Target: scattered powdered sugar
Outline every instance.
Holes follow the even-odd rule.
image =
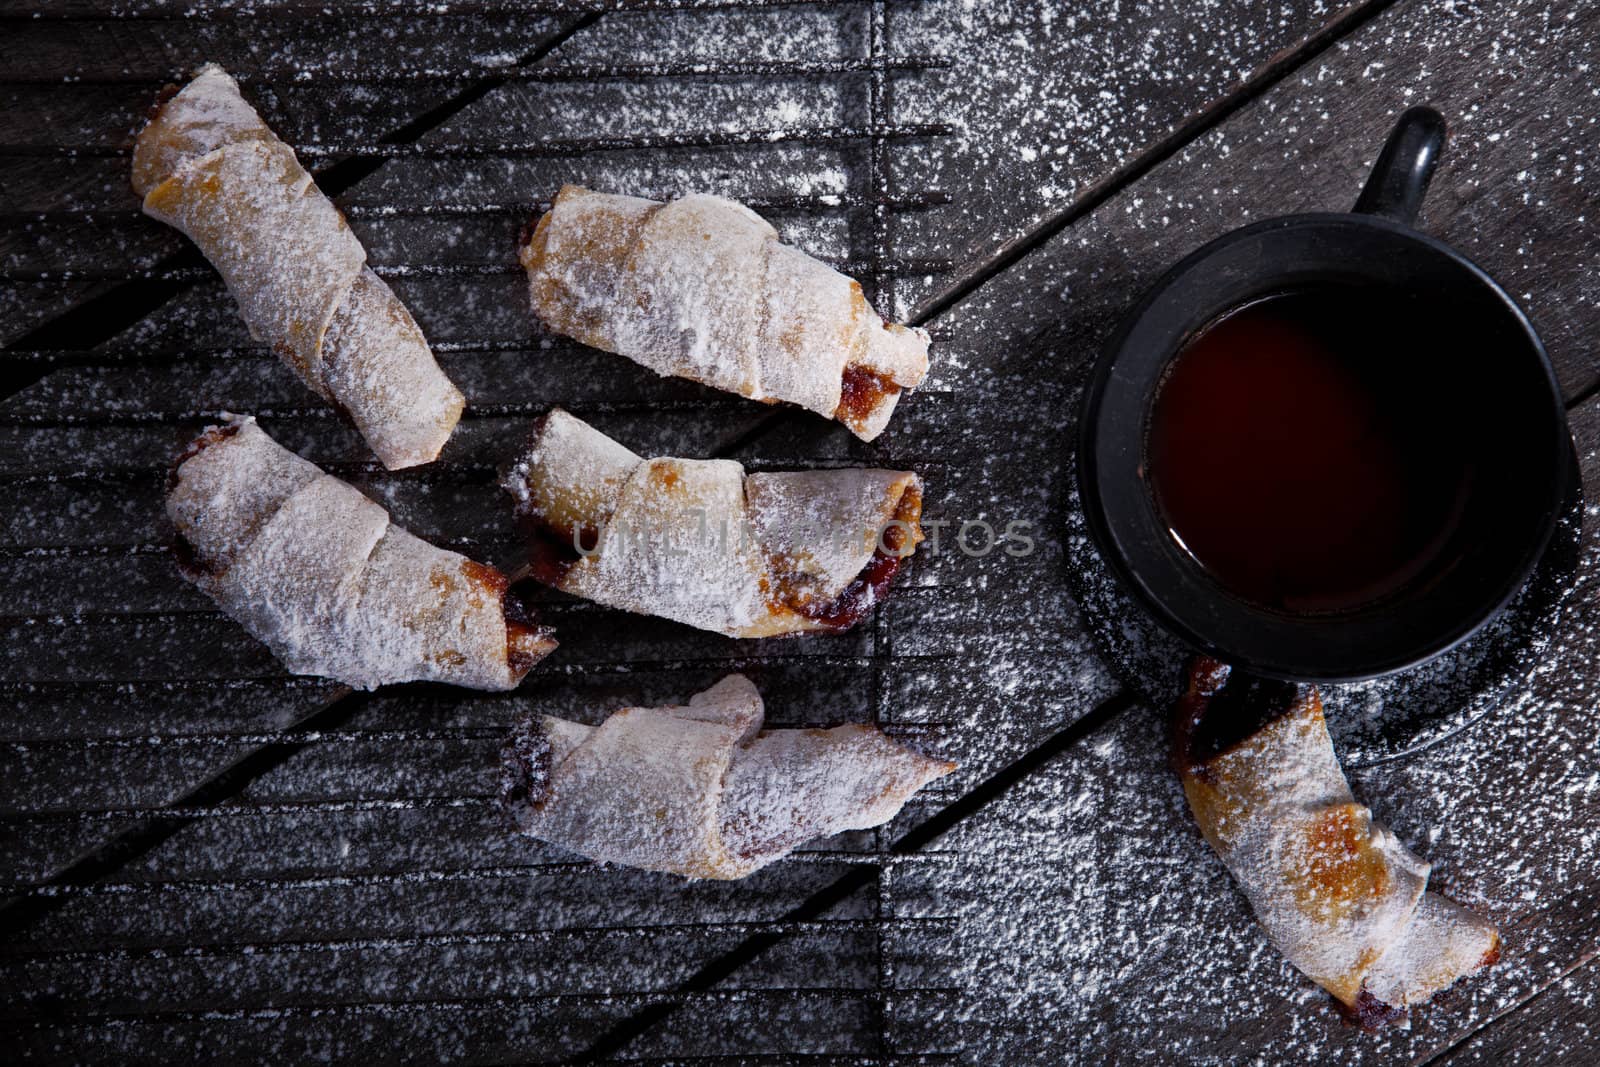
[[[1507,961],[1417,1013],[1412,1029],[1366,1038],[1345,1029],[1267,940],[1196,830],[1165,760],[1164,711],[1135,711],[1081,740],[925,852],[883,869],[881,897],[848,902],[841,917],[888,917],[871,936],[806,932],[802,952],[765,955],[716,993],[750,1024],[698,1027],[698,1006],[638,1035],[632,1054],[959,1050],[972,1062],[1358,1062],[1427,1058],[1536,995],[1551,1006],[1531,1046],[1582,1061],[1593,1036],[1593,967],[1559,976],[1591,953],[1600,792],[1593,756],[1597,649],[1591,580],[1571,598],[1562,638],[1539,651],[1529,691],[1423,750],[1353,771],[1354,790],[1407,845],[1434,861],[1433,883],[1508,929]],[[1034,519],[1031,557],[920,555],[876,620],[810,663],[758,644],[739,649],[781,721],[881,720],[961,759],[962,770],[923,793],[939,801],[966,790],[1118,690],[1061,575],[1074,566],[1059,460],[1075,410],[1061,387],[1154,273],[1217,232],[1268,213],[1349,205],[1384,132],[1384,113],[1414,98],[1442,106],[1455,127],[1424,223],[1499,274],[1532,312],[1570,389],[1589,381],[1600,281],[1586,240],[1594,116],[1558,103],[1586,84],[1597,36],[1580,6],[1553,22],[1536,2],[1394,6],[1039,251],[940,323],[931,379],[870,450],[811,423],[745,447],[752,466],[850,462],[915,468],[928,479],[930,515],[953,521]],[[459,797],[439,821],[413,811],[216,820],[183,833],[136,877],[228,879],[223,889],[153,882],[167,908],[126,907],[151,885],[95,898],[48,931],[192,943],[338,928],[404,935],[335,952],[31,965],[39,1004],[116,995],[139,1011],[202,1003],[204,1022],[166,1030],[129,1017],[94,1028],[109,1056],[168,1045],[248,1052],[281,1043],[317,1054],[377,1055],[404,1026],[417,1056],[498,1058],[532,1047],[581,1052],[601,1025],[682,979],[715,946],[678,936],[722,919],[767,921],[836,876],[826,853],[778,865],[716,897],[631,871],[545,871],[538,846],[497,833]],[[1326,4],[1133,6],[1077,16],[1048,4],[942,3],[609,14],[562,45],[553,62],[632,63],[644,57],[808,61],[861,54],[868,19],[887,14],[890,55],[953,57],[952,69],[887,76],[887,120],[952,122],[954,135],[885,143],[886,190],[852,149],[782,142],[729,150],[638,150],[547,157],[393,158],[348,196],[367,247],[406,268],[431,245],[509,268],[517,219],[480,226],[458,213],[545,199],[566,180],[662,198],[699,189],[755,201],[814,196],[853,211],[864,195],[948,197],[886,219],[887,285],[900,314],[974,258],[1085,192],[1334,13]],[[388,747],[361,733],[310,750],[254,788],[260,797],[415,796],[477,789],[487,755],[427,739],[440,723],[466,731],[524,704],[590,720],[615,690],[663,702],[724,648],[578,605],[570,631],[603,651],[496,703],[422,689],[378,695],[364,728],[419,727]],[[520,279],[410,273],[395,283],[435,339],[461,346],[475,405],[591,404],[656,444],[650,454],[701,455],[744,432],[700,394],[630,376],[627,363],[532,338]],[[231,405],[280,416],[273,433],[321,459],[363,464],[367,453],[273,365],[256,366],[234,309],[203,284],[119,339],[118,347],[181,358],[172,366],[64,368],[9,402],[18,419],[172,419]],[[53,561],[58,543],[113,551],[150,538],[159,492],[102,494],[70,479],[164,457],[174,435],[164,423],[53,427],[23,435],[25,461],[65,475],[29,483],[8,522],[25,576],[60,585],[46,605],[196,607],[163,558]],[[616,91],[595,81],[511,83],[465,110],[441,137],[483,145],[539,136],[670,134],[758,121],[858,122],[868,116],[865,77],[764,86],[724,79],[714,93],[671,78]],[[102,690],[130,714],[52,689],[19,729],[279,729],[327,689],[267,676],[207,685],[193,679],[263,666],[211,616],[120,627],[151,647],[70,675],[108,678],[128,663],[143,673]],[[333,78],[304,87],[251,82],[251,95],[293,142],[371,142],[438,100],[440,85],[355,84],[374,48],[389,64],[432,65],[430,19],[347,20],[321,54],[310,45],[286,61]],[[446,492],[420,478],[373,477],[376,491],[427,536],[491,538],[505,525],[490,493]],[[17,211],[126,209],[126,170],[79,161],[61,188],[9,187]],[[863,225],[808,208],[776,218],[785,239],[818,256],[876,254]],[[119,756],[77,787],[96,798],[193,779],[163,743],[164,763]],[[77,262],[151,264],[177,241],[104,224],[74,252]],[[1372,741],[1346,744],[1347,712],[1331,721],[1344,756],[1412,751],[1422,734],[1384,728],[1402,708],[1373,701]],[[36,678],[74,648],[35,619],[18,631],[17,673]],[[526,21],[459,19],[450,25],[481,55],[546,31]],[[44,872],[83,837],[55,831],[19,848],[16,869]],[[512,418],[480,424],[471,456],[492,467],[522,430]],[[498,927],[527,945],[432,944],[433,930]],[[218,20],[215,41],[254,50],[276,30]],[[143,62],[135,27],[117,26],[116,64]],[[1461,1048],[1494,1059],[1507,1027],[1492,1026]],[[612,663],[618,642],[682,660]],[[605,952],[580,923],[642,949]],[[452,1005],[461,996],[507,996],[512,1007]],[[252,888],[252,874],[313,884]],[[860,989],[813,991],[817,974]],[[324,1008],[333,995],[382,1004]],[[469,882],[496,861],[513,874]]]
[[[1256,733],[1215,756],[1192,751],[1193,735],[1179,745],[1180,776],[1195,819],[1250,901],[1257,921],[1290,961],[1337,998],[1367,1026],[1385,1024],[1498,955],[1495,929],[1436,894],[1424,894],[1430,868],[1355,801],[1335,753],[1315,694],[1302,692]],[[1178,712],[1191,730],[1202,729],[1227,672],[1195,668]]]
[[[1369,1036],[1341,1023],[1325,994],[1294,971],[1253,921],[1247,903],[1198,833],[1168,759],[1167,706],[1123,715],[1042,768],[939,843],[959,857],[956,875],[901,884],[901,913],[957,915],[960,943],[953,974],[962,998],[933,1014],[909,1013],[905,1026],[955,1034],[968,1055],[988,1061],[1034,1061],[1046,1048],[1055,1059],[1130,1062],[1381,1062],[1432,1055],[1478,1025],[1547,988],[1592,940],[1592,896],[1600,887],[1594,826],[1600,818],[1600,778],[1594,758],[1595,711],[1600,708],[1600,630],[1594,581],[1596,507],[1589,507],[1585,562],[1565,609],[1561,642],[1543,652],[1516,699],[1404,758],[1380,762],[1350,774],[1353,790],[1405,845],[1434,861],[1430,885],[1502,928],[1503,961],[1416,1009],[1406,1025]],[[1575,1051],[1584,1045],[1577,1029],[1552,1040]],[[1592,442],[1596,410],[1591,402],[1584,420]],[[1582,454],[1588,470],[1597,460],[1591,444]]]

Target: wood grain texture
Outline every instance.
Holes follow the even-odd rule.
[[[1038,468],[1066,450],[1076,410],[1069,381],[1094,355],[1132,295],[1185,253],[1233,226],[1276,213],[1339,207],[1353,200],[1393,116],[1407,102],[1457,100],[1464,114],[1422,225],[1461,243],[1532,304],[1571,397],[1591,389],[1595,374],[1584,332],[1561,324],[1591,313],[1590,233],[1580,172],[1565,164],[1524,173],[1522,153],[1478,121],[1555,114],[1524,96],[1549,12],[1535,4],[1514,13],[1456,12],[1418,3],[1397,7],[1218,127],[936,321],[951,338],[933,372],[934,388],[967,401],[946,407],[914,403],[898,416],[892,446],[937,450],[950,466],[952,498],[981,512],[1006,500],[1017,466],[1027,470],[1028,499],[1045,517],[1061,506],[1060,487]],[[1007,1061],[1028,1062],[1042,1056],[1206,1059],[1224,1029],[1242,1034],[1216,1055],[1221,1062],[1264,1048],[1313,1063],[1330,1052],[1376,1060],[1432,1055],[1468,1028],[1538,987],[1542,977],[1528,962],[1493,993],[1450,1006],[1410,1039],[1360,1045],[1353,1035],[1325,1036],[1320,995],[1300,996],[1289,1010],[1271,1008],[1266,975],[1292,975],[1239,909],[1211,887],[1168,880],[1199,865],[1203,852],[1170,859],[1170,835],[1193,831],[1165,771],[1159,715],[1117,726],[1130,733],[1082,745],[1093,765],[1066,784],[1024,782],[1027,798],[959,837],[958,853],[993,855],[992,879],[941,876],[933,896],[940,914],[971,904],[990,921],[962,921],[972,1010],[955,1013],[905,997],[898,1020],[907,1050],[961,1044],[973,1059],[1003,1047]],[[963,789],[1096,705],[1093,657],[1083,648],[1030,660],[1023,652],[1077,630],[1070,601],[1052,618],[1050,566],[1013,572],[954,559],[945,563],[946,610],[980,621],[962,641],[942,627],[894,631],[892,641],[942,643],[967,669],[955,680],[925,672],[903,695],[906,715],[933,708],[975,733],[994,726]],[[1594,660],[1587,615],[1567,624],[1565,654],[1544,678],[1549,743],[1563,760],[1512,776],[1459,817],[1525,811],[1536,825],[1586,825],[1594,814],[1536,812],[1535,800],[1586,782],[1593,725],[1559,716],[1593,708],[1593,685],[1564,672]],[[1594,929],[1563,880],[1574,866],[1565,850],[1536,874],[1540,891],[1573,900],[1547,916],[1520,918],[1519,936],[1569,963],[1593,945]],[[1555,119],[1532,134],[1572,162],[1583,150],[1588,118]],[[1238,946],[1202,971],[1178,969],[1198,931]],[[1448,760],[1410,786],[1437,806],[1460,793]],[[1577,263],[1550,273],[1528,261],[1517,235],[1550,233],[1553,263]],[[1477,852],[1473,871],[1515,864],[1520,847],[1502,842],[1503,852]],[[1146,923],[1151,901],[1187,904],[1170,926]],[[781,432],[742,453],[763,459],[782,454],[794,438]],[[1490,780],[1500,768],[1490,749],[1465,760]],[[1481,79],[1490,56],[1519,76]],[[914,888],[901,881],[894,900],[912,907]],[[1502,185],[1527,208],[1505,212]],[[1493,740],[1502,725],[1489,724],[1472,735]],[[1147,778],[1123,766],[1149,759]],[[1041,848],[1053,858],[1029,878]],[[1129,1015],[1151,1020],[1120,1033]],[[1069,832],[1061,822],[1076,813],[1084,820]],[[1043,625],[1012,627],[1025,614]]]
[[[888,160],[893,185],[908,187],[932,178],[952,199],[928,220],[888,220],[886,239],[898,253],[948,255],[961,269],[906,279],[896,291],[903,308],[915,308],[966,276],[987,271],[997,254],[1062,213],[1071,213],[1142,169],[1180,137],[1187,138],[1233,99],[1280,75],[1301,47],[1384,5],[1380,0],[1250,0],[1246,3],[1208,4],[1146,0],[1128,5],[1073,5],[1012,3],[919,5],[891,12],[898,53],[912,55],[956,41],[965,62],[950,70],[921,76],[915,86],[895,75],[889,87],[899,117],[910,121],[942,116],[962,131],[948,143],[908,146]]]
[[[1546,987],[1518,1010],[1492,1022],[1429,1063],[1438,1065],[1499,1064],[1511,1065],[1534,1064],[1578,1067],[1593,1062],[1593,1051],[1600,1041],[1600,972],[1592,957]]]
[[[610,13],[560,44],[546,66],[857,62],[837,72],[505,80],[421,136],[430,155],[388,158],[339,201],[469,397],[469,413],[437,468],[391,475],[274,360],[250,344],[231,302],[202,265],[178,266],[183,291],[92,351],[0,352],[0,365],[43,368],[42,380],[0,402],[0,580],[10,714],[0,721],[1,884],[19,891],[263,743],[304,747],[123,870],[77,887],[0,951],[6,1038],[50,1060],[124,1060],[188,1042],[220,1056],[553,1059],[600,1047],[637,1059],[863,1062],[1125,1057],[1204,1059],[1208,1048],[1383,1059],[1475,1047],[1542,1003],[1594,939],[1583,863],[1563,861],[1572,886],[1542,903],[1520,897],[1557,881],[1550,864],[1491,879],[1524,846],[1474,843],[1470,815],[1491,806],[1539,825],[1596,824],[1576,756],[1585,720],[1541,718],[1518,737],[1557,753],[1496,781],[1493,722],[1413,763],[1370,771],[1357,788],[1529,946],[1490,987],[1444,1007],[1416,1036],[1367,1047],[1328,1034],[1327,1018],[1260,938],[1188,823],[1160,763],[1158,715],[1141,710],[1098,728],[933,838],[943,811],[1118,697],[1063,583],[1061,455],[1076,418],[1072,381],[1138,288],[1203,239],[1265,214],[1351,202],[1393,111],[1427,97],[1461,120],[1424,222],[1524,291],[1574,397],[1600,374],[1584,341],[1595,315],[1581,174],[1595,110],[1580,72],[1596,36],[1587,8],[1524,4],[1494,14],[1460,3],[1150,6],[1049,16],[1027,3],[893,2]],[[867,626],[837,638],[742,643],[546,596],[563,648],[518,693],[492,696],[411,685],[367,699],[327,730],[294,724],[335,693],[325,682],[293,681],[167,567],[159,499],[164,466],[196,424],[225,408],[255,412],[277,438],[368,490],[413,531],[498,564],[517,559],[492,476],[537,413],[558,402],[645,453],[734,456],[763,469],[864,464],[917,468],[929,482],[928,518],[947,523]],[[656,196],[703,188],[757,202],[796,244],[861,270],[868,286],[906,308],[1021,231],[1113,185],[1281,69],[1304,41],[1366,13],[1374,18],[939,318],[934,375],[873,446],[805,415],[775,413],[543,335],[527,314],[513,259],[515,231],[564,180]],[[182,253],[183,241],[137,214],[121,159],[61,156],[63,145],[115,152],[152,86],[201,53],[233,63],[270,121],[301,145],[373,142],[566,21],[496,3],[376,4],[328,23],[273,0],[229,18],[172,18],[164,0],[140,0],[117,18],[6,23],[1,142],[40,151],[0,157],[0,338]],[[883,831],[841,835],[738,884],[705,886],[594,866],[504,832],[490,799],[496,738],[533,708],[593,722],[614,706],[681,698],[735,669],[752,674],[777,725],[877,720],[892,734],[963,763]],[[455,158],[439,146],[598,136],[655,144],[560,156],[520,152]],[[785,129],[951,123],[951,137],[781,139]],[[961,551],[957,531],[968,521],[1032,524],[982,555]],[[658,146],[706,132],[777,131],[768,144]],[[1594,704],[1554,661],[1548,708]],[[874,71],[884,58],[949,59],[947,69]],[[1478,808],[1443,810],[1464,779],[1482,794]],[[443,85],[401,77],[422,65],[450,74]],[[1216,959],[1189,971],[1198,930]],[[41,85],[66,65],[84,84]]]
[[[1593,847],[1600,797],[1593,742],[1600,725],[1600,603],[1594,577],[1600,542],[1591,507],[1586,578],[1566,612],[1556,649],[1537,675],[1534,705],[1514,717],[1491,715],[1460,735],[1412,757],[1354,773],[1352,787],[1399,836],[1435,864],[1431,885],[1488,915],[1502,928],[1506,955],[1500,966],[1453,989],[1413,1015],[1412,1027],[1368,1035],[1342,1024],[1324,993],[1298,974],[1266,940],[1222,865],[1197,833],[1167,759],[1165,709],[1126,714],[1018,786],[993,808],[966,821],[940,843],[963,856],[959,879],[900,880],[896,915],[953,914],[959,918],[964,999],[957,1023],[934,1012],[918,1030],[929,1041],[946,1026],[969,1055],[1032,1063],[1048,1044],[1051,1056],[1072,1061],[1228,1063],[1257,1057],[1276,1064],[1424,1062],[1479,1030],[1512,1027],[1522,1007],[1563,992],[1552,985],[1591,961],[1600,946],[1600,865]],[[1577,1058],[1591,1050],[1590,1015],[1557,1013],[1540,1024],[1544,1054]],[[1590,494],[1600,488],[1600,402],[1590,402],[1575,417]]]

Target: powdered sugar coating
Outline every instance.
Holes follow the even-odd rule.
[[[663,204],[632,197],[607,195],[568,185],[521,250],[535,310],[548,326],[590,344],[627,356],[662,375],[684,377],[759,400],[784,400],[846,423],[858,436],[870,441],[884,429],[902,390],[916,388],[927,374],[927,332],[883,322],[866,303],[859,285],[825,264],[779,242],[775,229],[747,207],[717,196],[694,194]],[[846,368],[854,367],[882,379],[882,391],[858,412],[842,406]]]
[[[425,337],[411,315],[387,284],[368,267],[363,269],[330,321],[323,339],[319,377],[322,388],[350,417],[378,457],[391,469],[427,463],[436,458],[464,410],[465,398],[437,366]]]
[[[1370,1022],[1390,1017],[1482,966],[1499,941],[1493,927],[1460,914],[1461,909],[1447,901],[1430,903],[1417,920],[1430,868],[1356,802],[1335,755],[1315,689],[1308,689],[1288,708],[1247,739],[1202,762],[1180,750],[1183,786],[1197,823],[1250,900],[1253,911],[1271,939],[1297,967]],[[1206,716],[1212,693],[1197,673],[1180,707],[1183,715]]]
[[[879,825],[893,817],[915,790],[955,768],[894,743],[874,728],[853,724],[830,729],[761,731],[764,707],[755,686],[741,675],[731,675],[683,705],[618,709],[596,728],[546,717],[535,726],[550,753],[546,782],[510,804],[520,830],[600,860],[696,878],[737,879],[779,859],[811,838]]]
[[[334,205],[321,193],[289,147],[275,137],[240,95],[237,84],[220,68],[210,64],[163,108],[140,135],[135,155],[134,184],[143,194],[146,213],[181,230],[195,242],[223,276],[254,338],[271,344],[310,388],[349,414],[385,465],[395,470],[435,459],[458,420],[465,400],[443,374],[414,319],[386,285],[366,265],[366,252]]]
[[[306,382],[321,384],[322,340],[329,323],[365,265],[366,253],[331,202],[321,195],[290,149],[280,142],[257,139],[232,143],[189,162],[146,195],[145,213],[184,232],[200,246],[225,279],[254,338],[272,343],[289,356]]]
[[[177,470],[166,510],[195,558],[190,578],[295,673],[328,676],[360,689],[413,680],[435,680],[490,690],[515,688],[530,664],[512,662],[512,651],[528,652],[508,627],[502,602],[504,581],[461,555],[432,546],[391,523],[386,510],[359,492],[277,445],[249,418],[209,432]]]
[[[759,637],[841,627],[800,609],[838,599],[872,561],[891,522],[900,528],[898,552],[909,555],[919,537],[921,481],[911,472],[853,469],[746,475],[741,465],[729,460],[643,459],[559,408],[544,417],[525,454],[509,468],[503,483],[516,500],[519,517],[538,526],[572,557],[555,576],[541,575],[564,591],[615,607],[659,616],[734,637]]]
[[[1397,1008],[1407,1008],[1420,1004],[1466,975],[1484,966],[1487,959],[1499,959],[1500,937],[1494,926],[1482,917],[1441,895],[1431,891],[1424,894],[1400,936],[1366,976],[1365,989],[1377,1002]]]

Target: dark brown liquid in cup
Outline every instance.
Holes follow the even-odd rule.
[[[1174,538],[1222,586],[1243,599],[1281,611],[1299,614],[1347,611],[1377,602],[1418,582],[1444,564],[1473,479],[1460,427],[1440,397],[1441,329],[1419,301],[1401,294],[1330,287],[1271,296],[1244,306],[1213,322],[1187,343],[1168,369],[1156,396],[1147,431],[1145,475]]]

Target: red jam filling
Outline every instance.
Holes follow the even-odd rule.
[[[1301,688],[1291,684],[1245,676],[1230,678],[1230,667],[1206,656],[1196,656],[1187,667],[1188,683],[1174,710],[1172,763],[1178,774],[1205,778],[1209,761],[1240,743],[1297,705],[1303,695]]]
[[[833,417],[848,423],[863,423],[886,397],[896,395],[901,389],[893,380],[861,365],[851,364],[844,369],[841,381],[841,397]]]
[[[1386,1003],[1364,989],[1358,992],[1355,1004],[1351,1007],[1336,1002],[1341,1013],[1348,1021],[1369,1032],[1375,1031],[1406,1016],[1406,1010]]]
[[[518,811],[526,807],[537,808],[548,797],[552,755],[551,746],[536,715],[521,721],[501,748],[499,794],[502,810],[510,822],[515,825]]]
[[[469,559],[463,562],[462,570],[468,579],[476,583],[490,595],[500,600],[506,628],[508,663],[514,673],[523,675],[552,648],[549,630],[539,624],[536,614],[510,587],[509,578],[496,568]]]
[[[790,607],[796,613],[821,623],[828,628],[843,631],[859,623],[886,592],[902,561],[900,557],[878,551],[852,582],[832,601],[812,601]]]

